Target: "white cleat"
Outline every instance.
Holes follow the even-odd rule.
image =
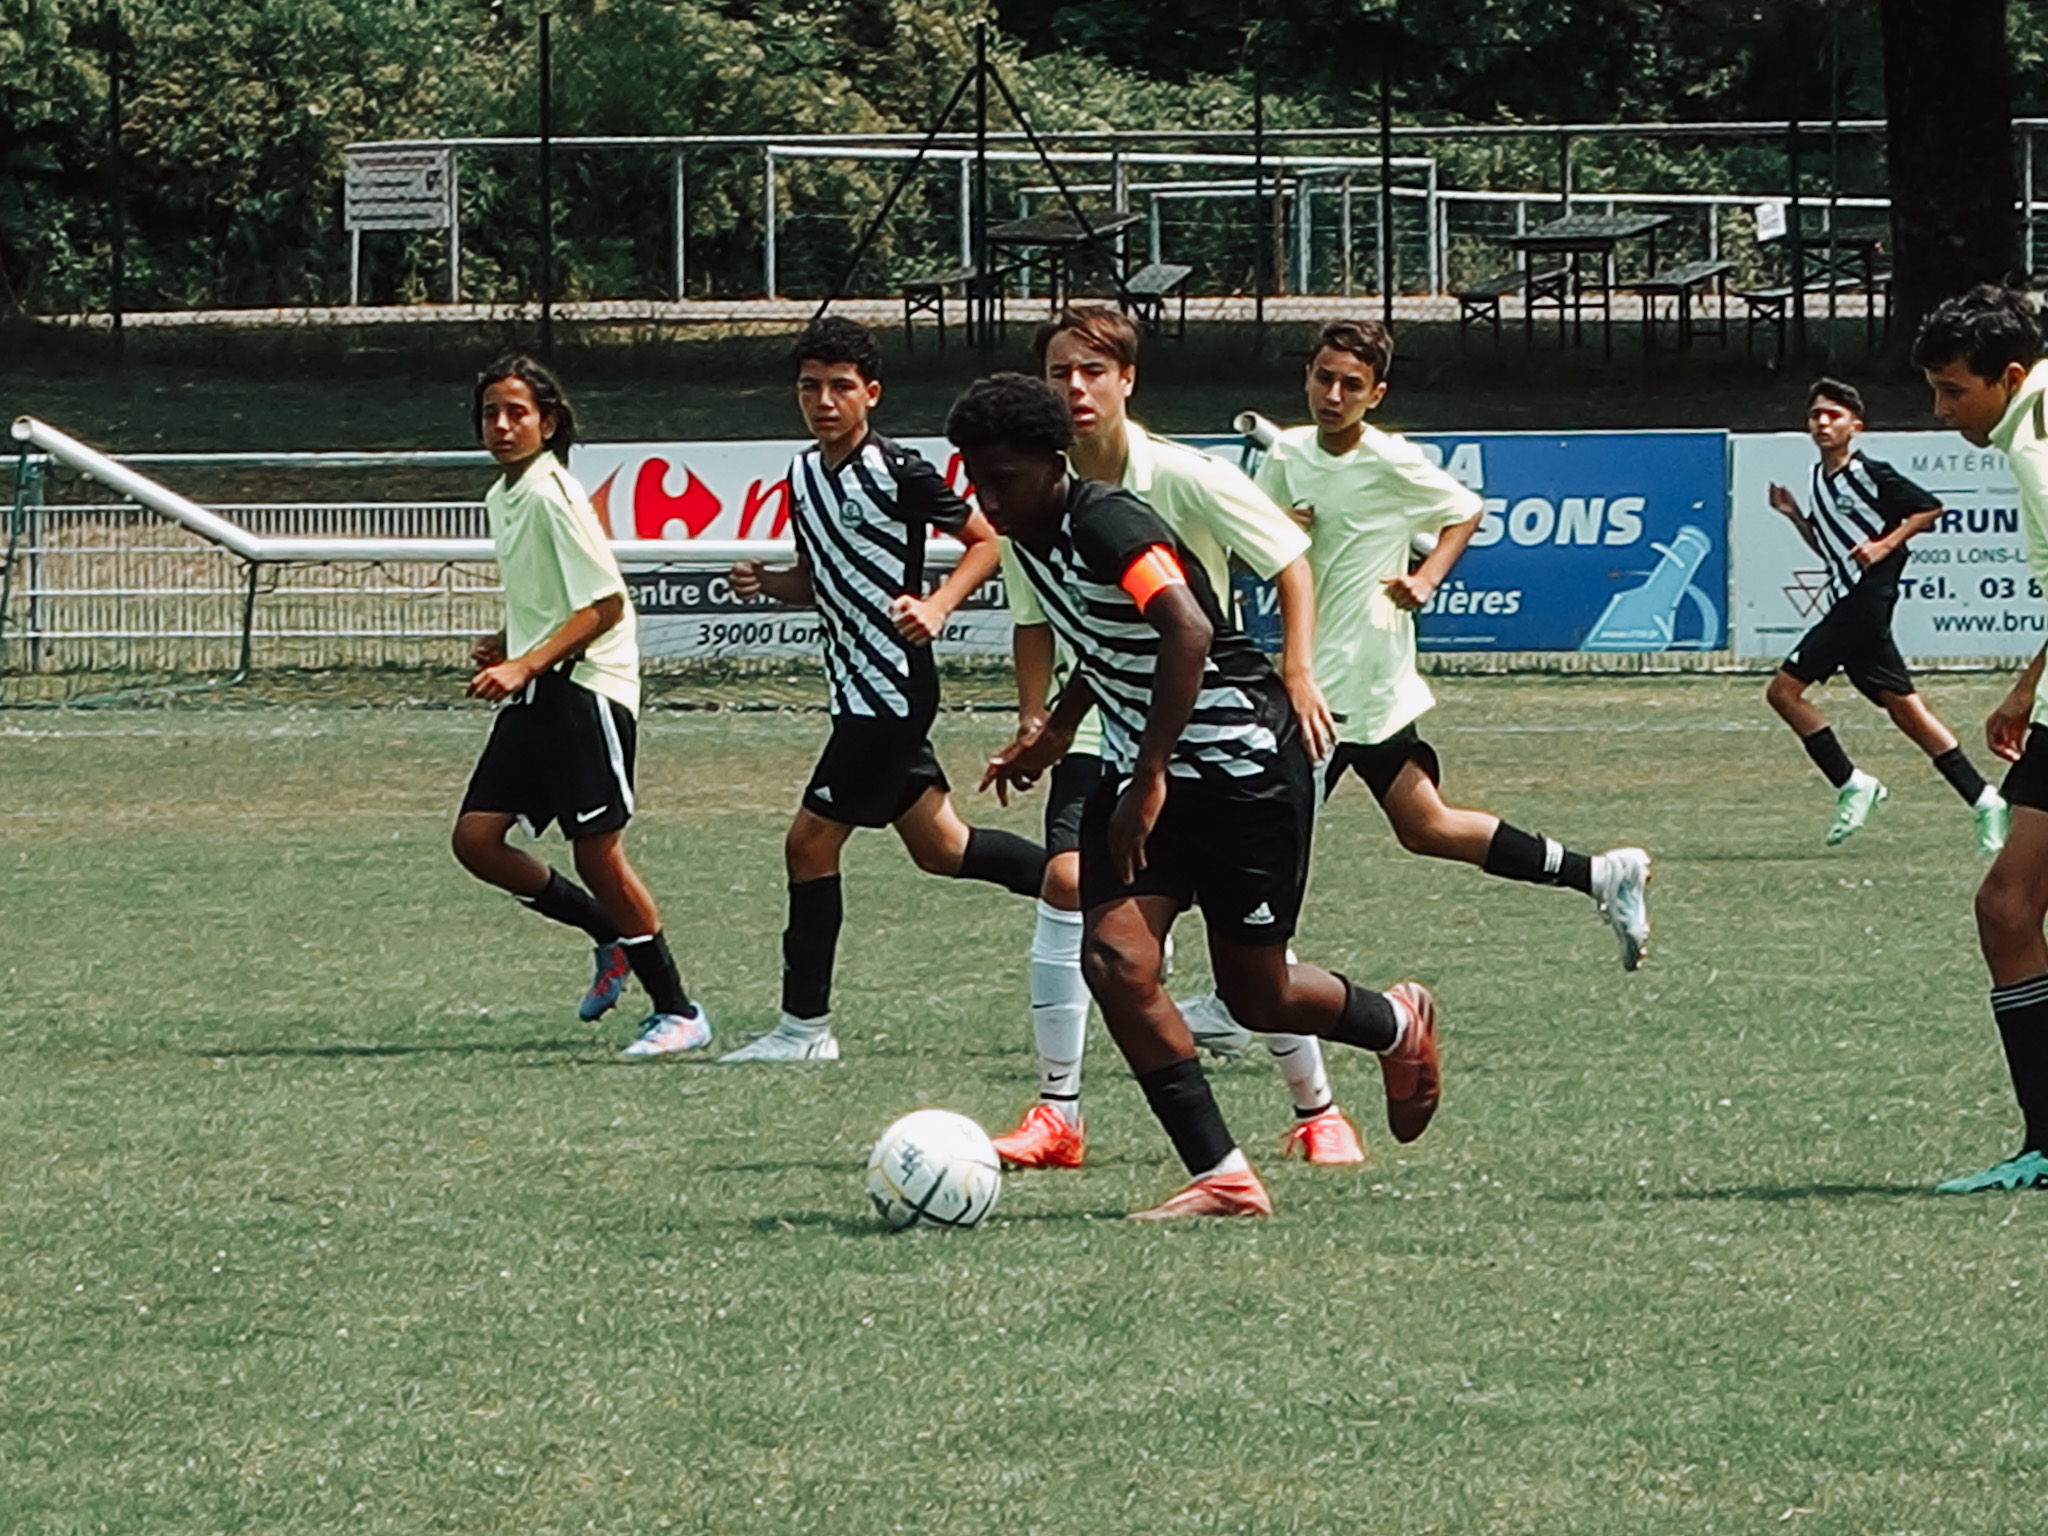
[[[700,1002],[693,1004],[690,1013],[682,1015],[656,1013],[646,1020],[638,1037],[619,1052],[621,1058],[629,1060],[647,1060],[699,1050],[710,1044],[714,1033]]]
[[[1214,992],[1179,1001],[1178,1006],[1198,1048],[1220,1058],[1232,1059],[1241,1056],[1252,1044],[1253,1033],[1237,1022]]]
[[[839,1045],[827,1022],[808,1024],[785,1015],[774,1029],[755,1037],[749,1042],[719,1058],[721,1064],[739,1064],[814,1060],[833,1061],[839,1059]]]
[[[1650,877],[1651,858],[1643,849],[1630,847],[1595,855],[1592,860],[1592,893],[1601,915],[1618,936],[1622,968],[1635,971],[1647,954],[1651,927],[1647,907],[1647,887]]]

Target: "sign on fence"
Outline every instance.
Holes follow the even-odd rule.
[[[350,230],[439,230],[451,225],[451,152],[443,149],[349,150],[345,167],[344,194],[345,229]]]
[[[2048,616],[2029,570],[2018,516],[2018,494],[2002,453],[1972,448],[1952,433],[1865,433],[1856,442],[1868,456],[1882,460],[1938,497],[1947,511],[1939,523],[1912,541],[1893,623],[1894,638],[1907,658],[1998,658],[2030,656],[2041,648]],[[1788,521],[1769,507],[1769,485],[1785,485],[1805,504],[1816,450],[1804,433],[1738,436],[1730,446],[1730,510],[1737,600],[1733,644],[1738,659],[1781,659],[1826,610],[1826,569]]]

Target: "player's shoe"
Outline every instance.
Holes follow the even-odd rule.
[[[647,1060],[699,1050],[712,1043],[713,1031],[702,1005],[693,1004],[689,1013],[682,1015],[656,1013],[646,1020],[638,1037],[619,1052],[620,1058],[630,1060]]]
[[[1048,1104],[1040,1103],[1032,1106],[1015,1132],[993,1140],[992,1145],[1005,1165],[1017,1168],[1080,1168],[1085,1159],[1085,1130],[1081,1124],[1069,1125],[1062,1115]]]
[[[632,973],[625,946],[621,943],[597,944],[594,953],[594,976],[589,988],[579,1004],[579,1018],[586,1022],[595,1021],[616,1006]]]
[[[1888,798],[1888,790],[1873,776],[1857,770],[1838,793],[1836,816],[1825,837],[1826,846],[1838,845],[1864,826],[1874,808]]]
[[[1237,1022],[1214,992],[1202,994],[1178,1003],[1196,1046],[1219,1058],[1233,1059],[1242,1055],[1252,1044],[1252,1032]]]
[[[1427,1127],[1438,1106],[1441,1092],[1441,1073],[1437,1042],[1436,1004],[1432,993],[1418,982],[1402,982],[1388,989],[1385,996],[1403,1017],[1403,1029],[1397,1045],[1378,1055],[1386,1095],[1388,1125],[1396,1140],[1404,1144],[1416,1140]]]
[[[2048,1188],[2048,1157],[2037,1151],[2025,1151],[2006,1161],[1978,1173],[1951,1179],[1937,1185],[1937,1193],[1954,1194]]]
[[[1240,1173],[1216,1174],[1194,1181],[1159,1206],[1130,1214],[1127,1220],[1156,1221],[1196,1217],[1267,1217],[1272,1213],[1270,1198],[1256,1174],[1248,1170]]]
[[[752,1038],[749,1042],[719,1058],[721,1064],[739,1064],[812,1060],[832,1061],[839,1059],[839,1045],[828,1024],[811,1026],[784,1016],[775,1028]]]
[[[1984,801],[1973,807],[1978,850],[1988,855],[1995,855],[2004,847],[2009,829],[2010,811],[2008,803],[1994,791],[1989,791]]]
[[[1307,1162],[1320,1165],[1360,1164],[1368,1159],[1353,1125],[1333,1104],[1314,1117],[1298,1121],[1286,1136],[1282,1155],[1292,1157],[1298,1148]]]
[[[1650,932],[1647,897],[1651,860],[1645,850],[1627,846],[1596,855],[1592,861],[1592,894],[1601,915],[1618,936],[1622,969],[1636,971],[1647,954]]]

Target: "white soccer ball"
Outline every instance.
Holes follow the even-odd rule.
[[[883,1224],[895,1230],[919,1224],[952,1228],[973,1227],[993,1209],[1001,1189],[1000,1160],[984,1130],[970,1118],[947,1110],[926,1109],[904,1116],[886,1129],[876,1143],[868,1163],[865,1187]]]

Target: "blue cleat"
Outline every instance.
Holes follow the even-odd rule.
[[[2025,1151],[2006,1161],[1978,1173],[1947,1180],[1937,1185],[1937,1193],[1956,1194],[2048,1188],[2048,1157],[2037,1151]]]
[[[579,1018],[586,1022],[597,1020],[618,1004],[623,993],[631,968],[624,944],[615,942],[596,946],[594,954],[594,976],[589,988],[579,1004]]]

